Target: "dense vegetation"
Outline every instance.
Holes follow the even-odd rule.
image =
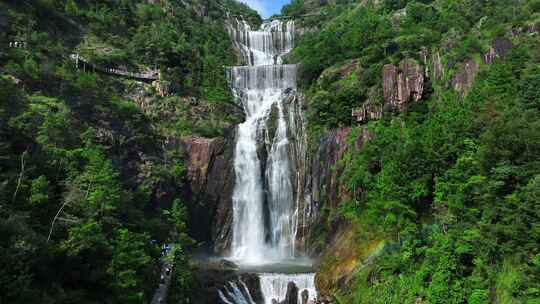
[[[356,274],[356,280],[335,296],[344,303],[540,303],[540,37],[525,30],[540,21],[540,0],[493,1],[439,0],[328,1],[294,0],[282,13],[299,17],[299,27],[316,30],[305,33],[289,60],[302,63],[302,88],[308,97],[307,111],[311,140],[331,128],[352,127],[351,142],[364,133],[369,138],[359,150],[351,151],[342,162],[346,167],[343,180],[354,197],[328,216],[342,216],[352,222],[359,240],[385,239],[385,248]],[[223,67],[237,63],[223,25],[224,9],[246,16],[254,25],[261,20],[254,12],[234,1],[173,0],[165,1],[36,0],[0,2],[0,248],[0,303],[146,303],[154,293],[159,275],[159,244],[175,243],[171,302],[188,303],[192,281],[184,251],[193,243],[187,235],[186,211],[180,191],[184,168],[175,138],[195,133],[206,136],[223,135],[224,127],[239,120],[227,108],[232,103]],[[440,52],[446,75],[440,79],[427,79],[423,100],[411,106],[406,113],[386,113],[382,119],[359,126],[352,124],[351,111],[369,99],[383,104],[381,72],[383,65],[410,58],[419,62],[421,48]],[[478,59],[496,37],[509,37],[515,46],[506,57],[490,65],[482,63],[472,89],[462,96],[448,84],[462,62],[470,58]],[[139,71],[158,68],[163,76],[159,84],[170,88],[168,96],[160,96],[152,85],[76,69],[69,55],[76,52],[100,66]],[[28,48],[5,48],[12,40],[26,40]]]
[[[381,303],[409,301],[420,298],[429,303],[537,303],[540,299],[539,259],[540,255],[539,213],[540,175],[540,110],[538,102],[540,67],[536,64],[530,65],[530,53],[517,51],[511,55],[513,62],[499,63],[481,74],[472,92],[464,99],[448,92],[439,98],[426,101],[428,111],[412,112],[395,120],[373,123],[366,128],[376,137],[369,141],[358,155],[351,156],[351,163],[347,168],[349,185],[363,191],[354,203],[347,205],[345,213],[372,227],[379,235],[386,235],[391,239],[384,253],[373,266],[362,272],[357,295],[360,303]]]
[[[330,128],[351,126],[351,110],[371,98],[383,104],[381,66],[410,58],[420,61],[419,54],[422,48],[441,52],[447,75],[441,79],[428,79],[423,100],[399,115],[385,115],[382,120],[355,127],[350,140],[367,133],[369,138],[360,150],[349,153],[343,163],[346,167],[344,181],[356,198],[340,207],[340,213],[356,225],[359,239],[384,238],[387,242],[382,252],[357,274],[357,281],[341,292],[342,303],[540,303],[540,88],[540,40],[538,34],[529,34],[525,29],[539,21],[540,1],[401,1],[385,0],[376,5],[358,5],[342,12],[337,5],[322,9],[320,31],[308,34],[299,42],[292,59],[302,63],[309,106],[308,115],[312,137]],[[509,37],[516,46],[507,56],[491,65],[482,64],[472,90],[464,97],[449,86],[449,81],[460,63],[470,58],[478,59],[495,37]],[[342,77],[340,69],[351,65],[359,72]],[[301,10],[303,1],[293,1],[292,9]],[[318,24],[316,20],[305,20],[307,25]],[[512,29],[522,31],[513,37]]]
[[[352,5],[349,1],[334,1],[338,4],[320,7],[318,15],[301,18],[300,25],[308,28],[320,28],[320,31],[309,32],[301,39],[290,60],[302,62],[303,86],[311,101],[308,114],[311,130],[317,132],[324,129],[351,125],[351,111],[367,99],[373,89],[380,90],[382,82],[380,75],[384,64],[397,63],[404,58],[420,59],[420,51],[422,47],[429,49],[444,49],[444,61],[450,63],[458,63],[485,50],[493,38],[508,33],[509,28],[525,27],[538,22],[538,3],[534,1],[517,1],[515,5],[507,1],[489,1],[485,3],[481,1],[401,1],[387,0],[377,5],[366,5],[371,1],[357,1],[363,4]],[[326,76],[324,71],[334,66],[341,66],[349,59],[356,59],[358,72],[342,79],[335,73]],[[313,6],[312,1],[297,0],[283,10],[292,15],[299,14],[303,8]]]
[[[190,105],[181,96],[189,95],[204,101],[202,106],[210,107],[232,103],[222,66],[236,63],[230,41],[223,26],[224,10],[250,15],[256,23],[258,17],[248,8],[233,1],[154,1],[99,1],[44,0],[40,1],[9,1],[0,3],[0,234],[0,303],[147,303],[158,285],[160,244],[174,243],[176,264],[173,294],[179,304],[189,300],[190,273],[185,266],[184,249],[192,243],[186,235],[186,212],[179,189],[182,181],[183,169],[178,147],[166,144],[175,136],[194,132],[212,135],[222,132],[205,113],[194,122],[187,114]],[[160,97],[151,85],[77,69],[69,56],[76,52],[98,65],[136,71],[157,68],[162,72],[162,82],[171,86],[168,97]],[[26,41],[26,48],[9,48],[8,41]],[[228,120],[222,111],[219,120]]]

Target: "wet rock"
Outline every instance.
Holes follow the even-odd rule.
[[[223,258],[220,262],[220,267],[224,269],[238,269],[238,265],[231,261],[224,259]]]
[[[260,283],[258,275],[254,273],[244,273],[240,274],[232,270],[225,270],[212,268],[202,267],[193,270],[195,284],[192,292],[197,304],[211,304],[222,303],[219,296],[219,290],[224,294],[227,294],[226,290],[231,288],[231,283],[237,286],[242,294],[248,299],[247,291],[255,303],[260,304],[264,303],[262,292],[260,288]],[[244,289],[247,287],[248,291]]]
[[[298,304],[298,288],[294,282],[289,282],[287,286],[287,290],[285,300],[280,304]]]
[[[331,131],[319,141],[317,150],[312,163],[311,171],[313,200],[318,203],[329,203],[332,207],[337,207],[342,200],[345,190],[338,177],[344,168],[337,168],[334,171],[334,167],[343,156],[347,149],[347,137],[351,130],[350,128],[343,128]]]
[[[268,151],[271,147],[271,143],[275,136],[277,131],[279,115],[279,110],[278,105],[274,104],[271,109],[271,111],[268,117],[266,122],[267,140],[266,140],[268,145],[267,149]]]
[[[496,38],[492,41],[491,48],[493,48],[496,54],[501,58],[505,58],[509,51],[514,48],[514,46],[512,42],[508,39],[504,37],[498,37],[500,38]]]
[[[462,65],[456,74],[452,79],[452,85],[455,90],[460,93],[464,95],[468,93],[468,92],[472,87],[477,74],[479,70],[479,64],[473,59],[469,59]]]
[[[298,252],[305,252],[306,244],[305,233],[309,226],[314,215],[311,200],[307,198],[309,178],[310,159],[308,156],[308,149],[307,128],[306,119],[304,115],[306,101],[304,95],[297,92],[291,92],[285,102],[286,105],[285,118],[288,122],[287,127],[287,131],[289,138],[289,146],[290,162],[291,182],[293,186],[293,196],[301,215],[303,215],[298,217],[297,226],[297,239],[295,243]]]
[[[305,289],[301,292],[301,296],[302,302],[301,304],[306,304],[308,303],[309,295],[309,291],[306,289]]]
[[[208,9],[206,6],[202,5],[197,5],[193,7],[193,10],[196,16],[200,18],[203,18],[208,16]]]

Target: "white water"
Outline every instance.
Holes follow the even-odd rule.
[[[304,290],[307,290],[309,294],[308,301],[316,299],[316,293],[314,281],[315,274],[284,274],[264,273],[260,275],[261,287],[264,299],[265,299],[265,304],[272,304],[273,298],[279,302],[285,300],[287,289],[288,282],[294,282],[298,289],[298,303],[302,303],[301,295]]]
[[[302,292],[307,289],[308,293],[308,301],[316,301],[316,291],[314,282],[315,276],[313,273],[303,274],[287,274],[265,273],[259,274],[262,295],[264,300],[264,304],[272,304],[273,299],[279,303],[285,300],[289,281],[290,282],[294,282],[298,289],[298,303],[302,303]],[[220,290],[218,292],[220,299],[224,304],[256,304],[251,295],[248,288],[244,282],[240,280],[237,282],[231,282]]]
[[[256,31],[251,30],[248,24],[242,21],[235,20],[229,27],[229,32],[248,65],[230,68],[230,83],[236,96],[242,104],[246,114],[246,121],[238,126],[234,163],[236,180],[233,196],[233,237],[231,247],[231,259],[241,264],[256,265],[293,258],[294,254],[294,242],[296,227],[294,212],[295,208],[291,179],[289,155],[289,142],[283,104],[285,89],[296,88],[297,65],[282,65],[282,56],[292,49],[294,42],[294,22],[290,21],[286,23],[276,20],[262,25],[260,30]],[[268,126],[270,116],[277,111],[275,134],[271,135]],[[261,159],[261,149],[269,146],[266,159]]]
[[[228,304],[255,304],[255,303],[251,295],[247,286],[243,281],[239,280],[240,286],[235,282],[229,282],[229,285],[224,287],[223,290],[218,290],[219,297],[223,303]]]
[[[302,219],[305,210],[299,211],[299,205],[293,194],[293,181],[291,173],[292,154],[302,150],[297,141],[291,146],[290,136],[305,138],[303,126],[297,126],[294,115],[301,115],[298,103],[292,106],[284,104],[288,89],[295,89],[297,80],[297,65],[282,65],[282,56],[289,52],[294,45],[294,22],[273,21],[262,25],[260,30],[254,32],[245,21],[230,20],[229,33],[247,65],[232,67],[229,71],[230,84],[237,99],[242,105],[246,114],[246,121],[238,126],[234,158],[235,184],[233,195],[233,236],[229,258],[241,266],[268,265],[277,265],[301,260],[296,258],[295,243],[298,226],[298,221]],[[299,290],[299,304],[302,290],[308,290],[310,300],[314,300],[316,296],[314,274],[285,274],[264,272],[259,274],[262,292],[265,304],[271,304],[273,299],[281,302],[285,299],[288,282],[294,282]],[[220,299],[227,304],[250,304],[254,303],[246,286],[232,282],[219,292]]]

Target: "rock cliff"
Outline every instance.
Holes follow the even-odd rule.
[[[409,59],[401,61],[399,68],[391,64],[383,66],[382,79],[383,77],[384,109],[386,111],[397,111],[401,112],[406,110],[409,102],[416,102],[422,99],[424,87],[424,69],[416,61]]]
[[[189,199],[191,227],[193,236],[198,240],[213,246],[214,252],[224,253],[229,246],[232,220],[232,195],[234,187],[234,170],[232,161],[234,149],[234,132],[231,131],[229,137],[207,138],[192,136],[182,139],[183,150],[185,151],[186,182],[183,189]]]

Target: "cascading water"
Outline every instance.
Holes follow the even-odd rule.
[[[285,300],[288,282],[294,282],[298,289],[298,303],[302,303],[302,292],[307,289],[308,293],[308,301],[315,300],[316,291],[314,286],[315,274],[286,274],[264,273],[260,275],[261,289],[265,300],[265,304],[272,304],[272,300],[275,300],[279,303]]]
[[[294,22],[290,21],[285,23],[277,20],[262,25],[260,30],[256,31],[251,30],[248,24],[242,21],[234,20],[228,31],[241,51],[247,66],[238,66],[230,69],[230,82],[234,92],[246,112],[246,121],[238,126],[234,164],[236,179],[233,197],[233,236],[231,248],[231,256],[233,260],[246,264],[260,264],[292,258],[294,254],[294,241],[296,228],[294,212],[295,207],[291,179],[289,157],[289,141],[287,135],[287,123],[285,119],[283,103],[285,91],[296,87],[296,73],[297,69],[295,65],[282,65],[281,57],[292,49],[294,41]],[[272,114],[277,112],[274,135],[269,126]],[[265,150],[267,157],[263,158],[261,153],[269,141],[271,147]]]
[[[296,120],[296,116],[303,116],[297,103],[284,104],[296,88],[297,72],[296,65],[282,65],[282,57],[293,48],[295,28],[293,21],[285,22],[276,20],[262,25],[260,30],[254,32],[246,22],[236,19],[229,19],[229,33],[247,65],[232,67],[229,71],[229,80],[234,94],[243,107],[246,114],[246,121],[238,126],[234,158],[235,184],[233,195],[233,235],[230,252],[230,258],[241,266],[276,265],[295,259],[295,243],[299,220],[302,220],[304,210],[299,211],[298,195],[295,199],[294,190],[298,192],[297,179],[291,177],[292,167],[300,164],[292,162],[291,155],[299,156],[306,148],[297,139],[306,140],[302,118]],[[307,289],[310,301],[316,297],[314,274],[308,273],[298,274],[268,273],[268,267],[259,275],[260,285],[265,304],[284,300],[289,282],[294,282],[301,292]],[[238,284],[232,283],[219,292],[220,299],[225,303],[253,303],[248,291],[247,295]],[[291,142],[290,136],[296,137],[296,141]]]
[[[220,300],[226,304],[256,304],[252,297],[247,286],[243,281],[239,280],[239,282],[229,282],[228,286],[226,286],[221,290],[218,291],[219,296]]]

